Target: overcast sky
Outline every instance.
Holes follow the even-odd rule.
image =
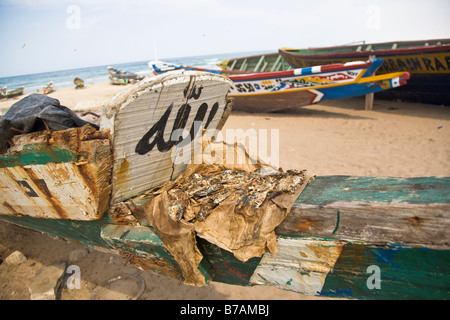
[[[363,40],[367,43],[374,42],[450,38],[450,0],[444,0],[296,0],[126,0],[0,0],[0,28],[1,32],[0,77],[118,63],[150,60],[154,59],[154,38],[157,46],[158,59],[212,54],[253,51],[276,51],[281,47],[292,47],[301,48],[340,45]]]

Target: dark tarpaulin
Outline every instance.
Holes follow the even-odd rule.
[[[99,127],[80,118],[70,109],[60,104],[59,100],[40,94],[34,93],[13,104],[0,121],[0,152],[5,152],[9,147],[9,140],[15,135],[23,133],[28,133],[46,129],[45,123],[49,128],[57,131],[75,127],[81,127],[89,123],[98,130]]]

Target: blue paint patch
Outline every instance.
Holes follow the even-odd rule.
[[[317,295],[333,297],[349,298],[353,298],[354,297],[353,290],[350,288],[341,288],[339,289],[333,289],[326,291],[317,292]]]

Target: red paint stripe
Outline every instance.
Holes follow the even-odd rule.
[[[291,76],[295,75],[293,70],[288,70],[284,71],[264,72],[258,73],[254,73],[249,75],[241,76],[236,76],[230,75],[227,77],[233,81],[259,80],[257,79],[270,79]],[[349,65],[341,64],[335,64],[325,65],[321,66],[321,73],[326,72],[341,71],[355,69],[366,68],[373,64],[372,60],[366,62],[362,62],[358,64]],[[312,73],[313,76],[316,73]]]
[[[450,51],[450,45],[441,45],[439,46],[425,46],[404,48],[394,49],[382,49],[367,51],[361,51],[333,52],[325,54],[312,54],[314,53],[305,54],[297,53],[283,50],[279,50],[284,57],[289,56],[294,58],[309,59],[322,59],[357,58],[367,57],[370,55],[374,55],[378,57],[382,57],[388,55],[397,55],[416,54],[437,52],[441,52]],[[315,51],[312,49],[303,51],[310,52]],[[322,48],[323,50],[328,48]]]

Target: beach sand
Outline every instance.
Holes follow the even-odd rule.
[[[380,100],[375,97],[373,111],[364,111],[364,98],[343,99],[271,114],[232,113],[223,129],[254,129],[259,133],[260,129],[279,130],[279,164],[284,169],[307,169],[309,173],[319,176],[329,175],[380,176],[411,177],[422,176],[450,176],[450,107]],[[133,266],[123,264],[123,259],[115,254],[91,250],[84,259],[76,263],[81,269],[81,289],[62,289],[61,299],[88,299],[96,286],[117,275],[129,273],[142,276],[146,283],[146,289],[140,299],[239,299],[246,300],[269,299],[325,299],[320,297],[311,297],[266,286],[242,287],[213,282],[208,287],[198,288],[179,284],[177,280],[141,271]],[[80,248],[78,244],[14,226],[0,221],[0,259],[4,259],[15,250],[23,252],[29,259],[18,266],[11,266],[4,263],[0,264],[0,300],[30,299],[28,287],[36,272],[46,266],[68,261],[69,254],[74,250]],[[61,104],[78,111],[92,110],[100,113],[101,106],[106,100],[124,87],[107,84],[88,85],[85,89],[66,88],[57,90],[49,95],[60,100]],[[5,109],[22,97],[0,101],[0,109]]]

